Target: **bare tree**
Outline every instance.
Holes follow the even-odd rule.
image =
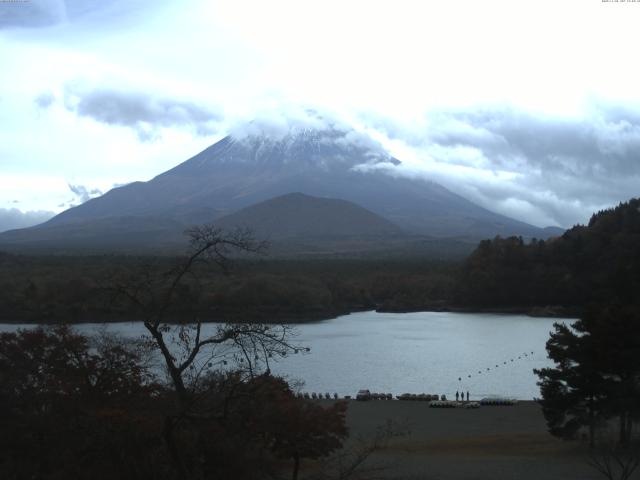
[[[289,326],[258,323],[246,323],[203,325],[196,303],[203,287],[199,275],[203,266],[215,266],[228,273],[231,263],[238,255],[263,253],[268,245],[254,239],[250,231],[239,229],[229,233],[208,224],[186,231],[190,241],[189,252],[180,263],[168,271],[159,273],[149,266],[142,267],[135,275],[118,281],[110,288],[119,298],[123,297],[135,306],[150,336],[149,343],[160,352],[176,397],[176,412],[166,416],[163,435],[174,464],[183,478],[193,477],[194,468],[184,465],[174,434],[177,427],[185,422],[195,425],[206,418],[210,419],[212,414],[207,408],[200,408],[199,400],[208,396],[198,391],[208,373],[219,371],[232,366],[250,376],[269,370],[269,360],[308,350],[291,343],[292,331]],[[186,303],[192,305],[186,318],[182,310],[178,316],[174,306]]]
[[[296,353],[301,350],[290,343],[291,329],[285,325],[275,325],[260,323],[219,324],[213,331],[205,332],[195,304],[202,287],[197,269],[204,264],[215,265],[227,274],[235,254],[249,253],[260,254],[268,248],[265,242],[256,241],[249,230],[243,229],[227,232],[210,225],[191,228],[186,232],[190,239],[189,253],[176,267],[160,274],[155,274],[150,266],[143,267],[136,276],[117,283],[113,289],[118,295],[123,296],[133,304],[142,318],[144,326],[161,354],[176,393],[181,399],[188,391],[187,378],[194,378],[193,370],[199,372],[213,365],[215,359],[222,363],[231,357],[252,374],[261,365],[268,367],[270,358]],[[193,305],[187,317],[177,318],[171,315],[171,308],[186,295],[191,295],[187,300]]]
[[[587,464],[593,468],[609,480],[626,480],[630,478],[640,464],[640,454],[637,449],[630,446],[622,446],[611,444],[600,445],[590,450]]]

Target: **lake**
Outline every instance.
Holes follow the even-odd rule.
[[[304,380],[303,391],[337,393],[341,395],[354,395],[360,389],[397,394],[405,392],[446,394],[449,399],[455,397],[456,390],[469,391],[472,399],[493,395],[503,395],[527,401],[540,396],[533,369],[553,365],[546,355],[545,346],[554,322],[573,322],[569,319],[534,318],[522,315],[508,315],[438,312],[394,313],[360,312],[329,320],[295,325],[297,333],[295,342],[312,348],[309,354],[289,356],[272,366],[272,371],[293,380]],[[140,322],[106,324],[106,329],[130,337],[138,337],[146,331]],[[103,324],[80,324],[75,328],[85,333],[95,332]],[[0,324],[0,331],[11,331],[28,325]]]

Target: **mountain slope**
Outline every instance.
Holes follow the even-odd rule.
[[[459,237],[471,239],[513,235],[543,238],[550,236],[545,230],[486,210],[433,182],[399,176],[397,169],[400,162],[392,157],[370,138],[352,130],[328,127],[320,129],[293,128],[286,135],[272,136],[261,134],[228,136],[190,159],[146,182],[137,182],[111,190],[106,194],[63,212],[41,226],[0,234],[0,244],[65,244],[58,232],[68,228],[73,231],[73,239],[81,244],[83,236],[88,244],[106,236],[124,245],[131,235],[149,245],[162,244],[179,237],[179,232],[193,224],[211,222],[251,205],[292,192],[300,192],[311,196],[340,199],[354,203],[392,222],[407,233],[437,237]],[[110,223],[118,226],[107,232],[103,229]],[[118,218],[140,219],[123,223]]]
[[[78,221],[71,221],[8,231],[0,234],[0,247],[12,250],[52,250],[72,253],[76,251],[128,251],[143,253],[151,249],[156,253],[160,250],[175,251],[178,246],[185,247],[184,224],[171,219],[154,216],[112,216]]]

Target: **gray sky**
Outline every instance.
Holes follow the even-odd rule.
[[[640,39],[640,3],[616,3],[593,0],[534,1],[460,0],[455,2],[395,1],[270,1],[33,0],[0,4],[0,230],[42,220],[45,211],[58,212],[126,182],[151,179],[255,118],[276,129],[306,119],[308,107],[372,135],[404,163],[389,174],[422,176],[439,182],[487,208],[534,224],[567,226],[587,221],[590,213],[640,194],[640,68],[635,60]]]

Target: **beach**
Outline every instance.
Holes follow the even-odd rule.
[[[455,408],[451,409],[429,408],[428,402],[397,401],[358,401],[350,400],[347,419],[351,436],[350,442],[355,442],[357,438],[372,438],[377,428],[391,421],[395,429],[405,433],[391,439],[386,447],[372,454],[367,465],[383,467],[381,478],[425,479],[442,480],[478,479],[564,480],[577,479],[586,480],[604,478],[588,465],[588,447],[583,443],[562,441],[548,434],[540,405],[530,401],[524,401],[512,406],[483,406],[478,409]]]

